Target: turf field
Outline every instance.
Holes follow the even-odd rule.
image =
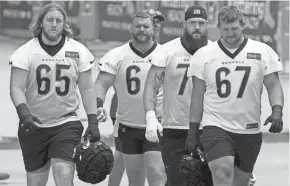
[[[289,142],[280,142],[278,143],[264,143],[256,166],[255,173],[257,180],[256,186],[289,186]],[[0,85],[1,89],[0,94],[0,101],[1,105],[0,110],[1,119],[0,128],[0,136],[17,136],[17,127],[18,119],[13,105],[9,96],[9,83],[10,69],[8,65],[8,58],[18,46],[7,42],[0,42],[0,57],[1,61],[0,66]],[[11,176],[10,180],[0,182],[0,185],[15,186],[22,186],[26,185],[25,180],[25,173],[20,149],[14,150],[0,150],[0,172],[8,172]],[[286,133],[289,129],[289,83],[288,76],[281,76],[282,85],[284,90],[285,98],[284,120]],[[262,123],[270,113],[270,109],[266,92],[266,90],[263,95],[262,114]],[[100,124],[101,133],[105,135],[110,135],[112,131],[112,126],[110,121]],[[104,106],[108,108],[108,106],[113,92],[111,89],[107,95],[108,99]],[[128,185],[128,181],[125,175],[120,186],[124,186]],[[84,184],[76,179],[75,186],[85,186],[91,184]],[[52,186],[54,185],[51,174],[48,186]],[[101,186],[106,186],[108,182],[106,179],[103,183],[97,184]],[[85,114],[82,108],[81,111],[81,116],[85,119]],[[106,49],[107,50],[105,45],[104,48],[96,50],[102,50],[103,53]],[[266,132],[268,127],[262,130]]]

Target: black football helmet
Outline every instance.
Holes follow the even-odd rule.
[[[77,146],[76,146],[74,154],[74,158],[76,165],[76,169],[78,177],[78,178],[84,182],[94,184],[99,183],[106,179],[106,177],[111,171],[113,167],[114,163],[114,158],[113,153],[110,147],[103,142],[99,141],[91,143],[89,139],[86,140],[85,141],[83,137]]]
[[[192,153],[188,155],[184,155],[182,159],[181,160],[179,167],[179,173],[182,180],[188,184],[186,185],[203,186],[213,186],[212,178],[210,170],[204,156],[202,152],[198,147],[196,153]]]

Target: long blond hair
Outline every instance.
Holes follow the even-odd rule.
[[[63,35],[67,36],[71,38],[73,37],[73,32],[70,26],[67,22],[67,15],[64,9],[59,5],[55,3],[50,3],[43,7],[43,8],[40,12],[35,20],[35,22],[29,26],[29,28],[32,32],[34,37],[38,37],[41,35],[42,31],[42,22],[44,17],[49,11],[54,9],[57,10],[63,14],[64,20],[64,24]]]

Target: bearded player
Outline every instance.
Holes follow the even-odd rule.
[[[137,12],[132,17],[130,30],[132,37],[130,42],[111,50],[100,60],[99,67],[100,72],[95,84],[96,87],[98,107],[102,106],[108,89],[113,86],[116,91],[118,99],[118,105],[116,117],[116,121],[114,127],[115,137],[118,137],[122,146],[121,151],[130,185],[135,186],[141,186],[145,184],[145,175],[143,167],[145,167],[148,182],[150,186],[164,186],[166,181],[166,177],[161,154],[161,148],[159,143],[152,143],[145,138],[145,131],[146,125],[144,108],[143,103],[143,94],[146,77],[152,61],[159,61],[165,59],[159,54],[162,52],[160,45],[152,41],[153,29],[153,23],[152,18],[149,14],[142,12]]]
[[[187,78],[187,70],[189,66],[189,58],[200,48],[206,45],[210,42],[207,38],[207,17],[206,10],[200,6],[191,6],[185,11],[184,32],[183,37],[177,38],[162,45],[165,52],[166,61],[161,61],[162,63],[158,63],[159,61],[152,62],[152,66],[148,74],[144,94],[144,104],[146,112],[147,127],[146,130],[146,136],[148,140],[154,142],[157,137],[157,131],[156,129],[159,123],[155,114],[156,97],[157,91],[162,84],[163,88],[163,97],[164,111],[162,119],[163,134],[162,153],[167,175],[167,186],[181,186],[184,184],[179,176],[178,169],[179,163],[185,153],[177,153],[184,149],[184,145],[186,141],[189,127],[189,112],[190,100],[192,88],[192,80]],[[153,133],[152,138],[150,138],[151,133]]]
[[[222,8],[218,15],[218,27],[221,32],[222,38],[210,45],[204,47],[197,51],[195,55],[191,58],[190,66],[188,70],[188,78],[192,77],[193,85],[193,89],[191,99],[191,123],[190,128],[193,138],[192,142],[193,147],[197,145],[197,130],[201,126],[203,131],[200,137],[212,175],[214,186],[247,186],[249,181],[261,148],[262,141],[261,124],[260,118],[261,112],[261,95],[264,84],[267,90],[270,104],[272,108],[272,113],[265,122],[266,126],[270,121],[272,124],[268,132],[275,133],[279,133],[283,130],[282,112],[284,101],[283,91],[281,85],[278,74],[283,69],[279,58],[275,51],[267,45],[258,41],[255,41],[244,36],[242,31],[245,24],[242,13],[234,6],[231,6]]]
[[[10,93],[12,101],[15,106],[20,121],[19,123],[18,136],[22,152],[27,178],[27,185],[32,186],[46,185],[51,166],[56,186],[73,186],[73,181],[75,166],[73,158],[74,149],[81,138],[83,130],[83,126],[78,115],[79,101],[77,90],[78,85],[88,119],[89,124],[85,136],[91,135],[91,141],[96,141],[100,139],[96,111],[97,110],[95,102],[91,102],[94,98],[94,85],[92,81],[92,68],[94,65],[94,58],[87,48],[78,42],[72,39],[72,33],[67,23],[67,17],[65,12],[58,4],[48,4],[40,11],[35,23],[31,28],[34,38],[29,41],[16,50],[12,55],[9,62],[11,66]]]
[[[115,140],[115,147],[116,149],[114,155],[114,166],[109,178],[109,186],[119,186],[125,170],[124,160],[123,159],[121,151],[121,144],[120,139],[116,137]],[[157,43],[158,43],[161,29],[161,22],[165,20],[165,18],[159,11],[155,11],[152,9],[148,9],[143,11],[144,12],[149,13],[153,20],[154,32],[152,39]],[[163,113],[163,91],[162,86],[158,91],[156,111],[158,119],[160,120]],[[110,109],[110,114],[113,125],[115,124],[116,119],[116,115],[118,104],[117,105],[118,101],[117,95],[115,92],[112,98]]]

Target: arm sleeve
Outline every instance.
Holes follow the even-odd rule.
[[[85,46],[81,45],[80,44],[80,49],[79,54],[80,52],[79,65],[79,72],[84,72],[94,67],[95,58],[94,57],[92,54]]]
[[[202,57],[203,50],[198,50],[190,59],[190,65],[188,69],[187,76],[190,77],[195,76],[200,79],[203,80],[204,80],[204,71],[205,61],[204,57]]]
[[[117,54],[116,49],[112,49],[101,58],[98,64],[99,71],[106,72],[114,75],[118,72],[117,66],[119,62],[120,61],[122,60],[120,58],[119,60]]]
[[[278,55],[270,46],[266,45],[264,46],[266,46],[265,55],[266,68],[264,76],[265,75],[267,75],[275,72],[279,72],[283,70],[283,66]]]
[[[29,54],[27,49],[27,45],[24,45],[19,48],[10,56],[9,60],[9,64],[10,66],[19,68],[25,70],[29,71],[29,58],[28,54]]]

